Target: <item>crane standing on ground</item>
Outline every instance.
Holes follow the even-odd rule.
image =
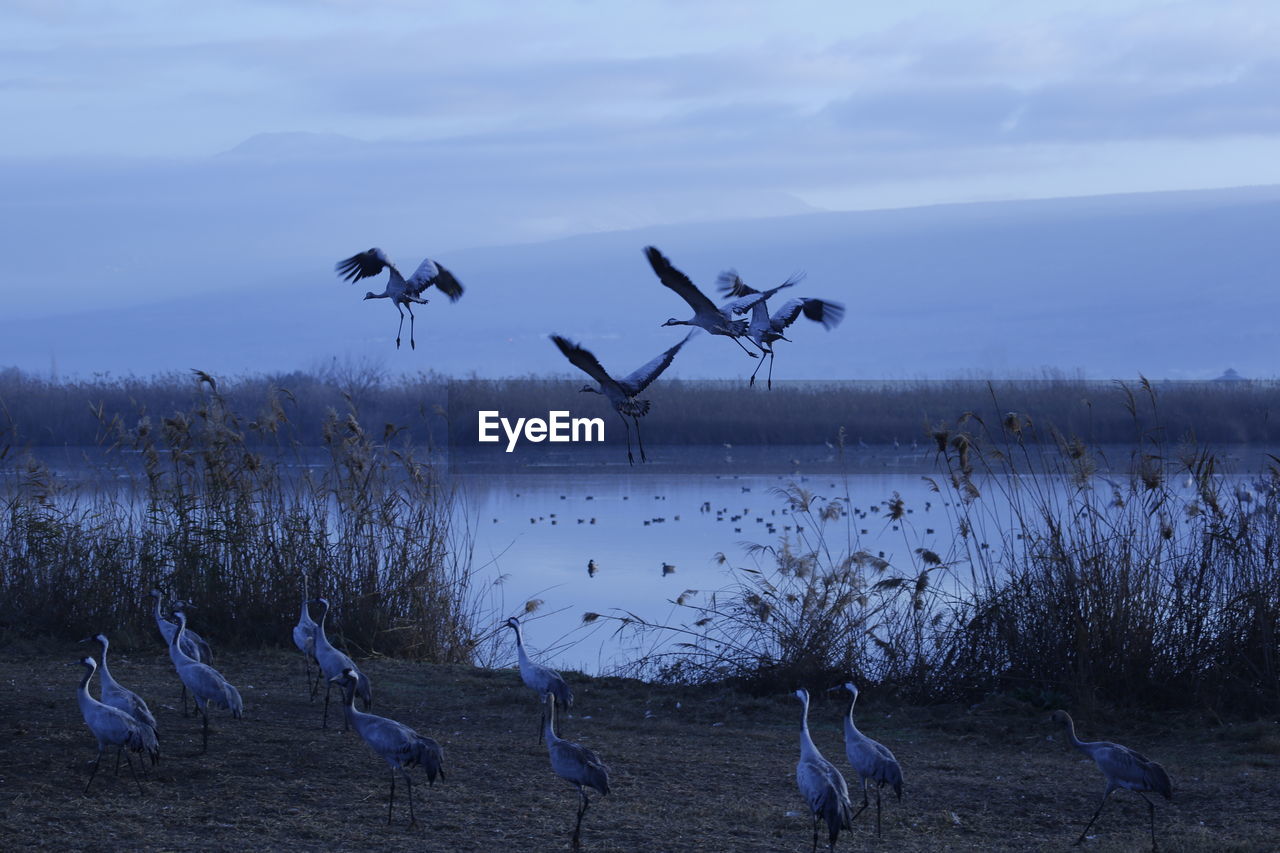
[[[144,700],[135,693],[116,682],[109,670],[107,660],[109,641],[105,634],[100,633],[80,642],[95,642],[100,645],[102,696],[102,702],[125,713],[140,723],[151,728],[153,734],[159,735],[155,718]]]
[[[1170,780],[1162,766],[1128,747],[1109,742],[1081,742],[1076,735],[1072,718],[1065,710],[1056,710],[1052,716],[1052,721],[1065,727],[1070,742],[1075,747],[1093,759],[1106,778],[1107,785],[1102,795],[1097,809],[1073,846],[1082,843],[1088,830],[1097,819],[1111,794],[1119,787],[1136,793],[1148,804],[1153,851],[1158,849],[1154,826],[1155,805],[1145,796],[1144,792],[1155,792],[1172,801],[1172,788]]]
[[[547,695],[554,695],[561,707],[568,709],[572,707],[573,694],[562,676],[557,672],[532,661],[525,650],[521,623],[517,618],[511,617],[504,623],[515,631],[520,675],[526,686],[538,693],[540,702],[545,702]],[[541,735],[547,712],[544,704],[539,724],[539,734]]]
[[[874,782],[876,790],[877,821],[876,826],[877,836],[881,835],[881,787],[886,784],[892,787],[900,802],[902,795],[902,775],[899,763],[888,748],[859,731],[853,720],[853,711],[859,692],[851,681],[841,686],[851,694],[849,709],[843,721],[846,753],[850,763],[858,775],[864,797],[863,803],[849,820],[855,820],[869,805],[867,782]]]
[[[198,633],[188,630],[184,635],[181,641],[183,653],[194,660],[212,665],[213,655],[209,645]],[[153,601],[153,615],[166,646],[170,645],[178,631],[178,625],[164,618],[161,608],[162,594],[158,589],[152,589],[149,594]],[[188,716],[187,705],[187,690],[184,684],[181,694],[182,714],[184,718]]]
[[[416,825],[413,802],[413,781],[408,769],[417,766],[424,767],[430,786],[438,777],[444,780],[443,751],[437,742],[394,720],[361,712],[354,707],[355,692],[359,682],[356,671],[347,667],[340,675],[328,680],[339,685],[343,692],[344,716],[348,723],[374,752],[386,761],[391,771],[391,787],[388,805],[388,825],[392,822],[396,772],[400,772],[408,786],[410,825]]]
[[[580,832],[583,818],[590,804],[585,788],[590,787],[604,797],[610,793],[609,769],[593,750],[560,738],[555,731],[555,711],[557,699],[554,691],[545,695],[544,734],[552,769],[560,777],[577,787],[580,799],[571,843],[574,850],[580,847]]]
[[[320,617],[315,632],[315,652],[320,671],[312,695],[318,691],[319,678],[326,678],[325,707],[322,728],[327,728],[327,715],[330,699],[330,691],[334,678],[342,675],[345,670],[351,670],[357,679],[356,694],[360,696],[364,705],[364,711],[368,711],[372,706],[371,686],[367,676],[360,671],[350,657],[337,649],[328,641],[325,630],[325,623],[330,607],[328,600],[324,598],[317,598],[310,602],[321,607]],[[349,727],[344,716],[344,731]]]
[[[817,849],[819,820],[825,822],[828,828],[829,850],[834,850],[841,829],[851,829],[852,809],[846,782],[834,765],[824,758],[811,739],[807,723],[809,704],[809,692],[803,688],[794,691],[803,706],[800,742],[800,754],[796,771],[797,786],[805,799],[813,818],[813,851]]]
[[[309,614],[309,600],[307,578],[306,573],[302,572],[303,594],[299,619],[292,632],[292,638],[297,648],[302,652],[304,660],[305,684],[308,689],[311,685],[310,664],[315,658],[315,645],[316,623]]]
[[[192,694],[196,706],[202,715],[202,753],[207,751],[209,727],[209,707],[211,703],[222,709],[230,711],[234,719],[241,719],[243,715],[243,701],[238,691],[219,672],[208,665],[195,660],[182,651],[181,642],[185,632],[186,616],[185,611],[179,610],[174,614],[178,621],[178,629],[169,647],[171,659],[182,683]]]
[[[100,702],[89,695],[88,684],[98,666],[92,657],[85,657],[79,661],[87,669],[78,687],[77,699],[85,723],[97,739],[98,750],[93,769],[84,789],[86,794],[100,766],[102,755],[108,746],[117,745],[118,755],[127,747],[131,752],[145,752],[154,765],[159,759],[159,745],[153,729],[120,710]],[[124,754],[141,795],[143,791],[129,755]]]

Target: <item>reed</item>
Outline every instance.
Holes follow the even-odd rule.
[[[686,591],[677,601],[678,618],[658,624],[626,610],[586,614],[586,621],[613,620],[641,651],[631,671],[651,678],[698,683],[727,682],[759,692],[838,682],[850,675],[919,701],[966,700],[1003,693],[1049,707],[1068,697],[1079,706],[1190,707],[1225,715],[1255,715],[1280,711],[1280,469],[1273,465],[1251,477],[1229,472],[1212,452],[1189,436],[1171,441],[1162,422],[1157,389],[1145,381],[1116,387],[1134,439],[1124,452],[1101,448],[1005,408],[992,388],[985,406],[929,430],[939,472],[928,480],[936,494],[931,524],[952,531],[946,549],[926,549],[904,502],[895,493],[871,509],[854,507],[846,495],[817,496],[795,485],[779,494],[794,527],[775,542],[746,546],[741,561],[726,561],[727,583],[713,592]],[[902,533],[903,547],[888,558],[862,549],[854,514],[870,514]]]
[[[257,411],[248,416],[231,405],[213,377],[199,372],[196,404],[157,418],[144,409],[129,418],[97,409],[98,439],[105,449],[95,481],[67,485],[31,456],[9,471],[0,524],[0,638],[47,636],[76,638],[104,630],[125,644],[154,641],[147,593],[153,586],[196,604],[191,621],[216,644],[278,645],[298,616],[304,572],[312,593],[334,601],[331,629],[352,651],[410,656],[438,662],[471,662],[477,642],[476,628],[483,603],[471,593],[471,535],[461,498],[426,454],[418,453],[393,425],[367,434],[353,399],[323,415],[319,450],[308,449],[297,436],[294,395],[282,388],[271,388]]]

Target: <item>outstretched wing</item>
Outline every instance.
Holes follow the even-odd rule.
[[[840,303],[817,299],[806,300],[804,308],[804,314],[807,319],[822,324],[825,329],[831,329],[838,325],[843,318],[845,311],[844,306]]]
[[[779,286],[763,292],[743,286],[745,294],[736,299],[725,304],[721,309],[738,314],[744,314],[748,310],[769,299],[781,290],[792,286],[803,278],[803,274],[797,274],[789,278]]]
[[[681,341],[630,374],[618,383],[629,397],[633,397],[639,394],[659,376],[672,362],[676,354],[694,333],[690,332]]]
[[[577,344],[557,335],[552,335],[551,339],[567,359],[574,365],[594,379],[602,386],[617,386],[616,382],[605,370],[594,355],[589,351]]]
[[[802,312],[807,319],[820,323],[828,330],[839,324],[845,314],[843,305],[825,300],[810,298],[797,298],[787,301],[770,319],[776,329],[784,329],[793,323]]]
[[[709,298],[699,290],[685,274],[671,265],[667,258],[655,247],[649,245],[644,251],[653,269],[663,284],[675,292],[693,308],[695,315],[709,313],[718,314],[719,310]]]
[[[463,286],[451,272],[430,258],[425,258],[407,282],[412,295],[417,296],[433,285],[439,289],[452,301],[457,301],[463,293]]]
[[[720,273],[717,279],[718,289],[723,295],[737,297],[752,295],[759,292],[744,283],[734,268]]]
[[[354,282],[367,277],[375,276],[391,264],[384,252],[376,247],[340,261],[335,266],[335,270],[346,280]]]

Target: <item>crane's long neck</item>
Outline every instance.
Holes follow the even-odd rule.
[[[157,624],[162,624],[166,622],[161,612],[161,600],[159,595],[152,596],[154,604],[153,610],[153,614]]]
[[[554,727],[555,703],[553,699],[547,699],[547,712],[545,721],[544,738],[549,749],[558,741],[561,740],[555,733]]]
[[[802,701],[802,715],[800,741],[802,758],[816,757],[819,753],[811,738],[807,723],[807,719],[809,707],[809,702],[807,698]]]
[[[531,663],[524,646],[522,632],[522,628],[518,623],[512,627],[515,629],[518,658],[521,666],[526,666]]]
[[[1068,738],[1072,745],[1084,752],[1089,753],[1091,744],[1082,741],[1077,737],[1073,720],[1068,714],[1064,724],[1067,732]]]
[[[354,676],[351,681],[343,683],[343,696],[344,714],[349,725],[354,727],[357,720],[361,717],[366,715],[356,709],[354,703],[356,689],[359,683]]]
[[[78,703],[83,712],[87,711],[93,705],[95,701],[88,691],[88,684],[94,674],[95,668],[85,664],[85,673],[79,683],[77,694]]]
[[[170,652],[171,658],[176,664],[180,661],[185,662],[194,662],[195,659],[186,654],[182,649],[182,642],[185,636],[186,626],[186,618],[185,613],[180,612],[177,614],[178,622],[178,628],[173,632],[170,644]]]
[[[105,685],[114,681],[109,672],[107,661],[109,642],[105,636],[100,640],[101,650],[101,661],[100,665],[103,683]]]
[[[322,604],[322,608],[320,614],[315,633],[317,646],[321,645],[328,646],[329,644],[325,630],[325,624],[329,608],[327,604]]]
[[[856,695],[851,697],[849,707],[844,721],[847,732],[857,735],[861,734],[857,728],[854,720],[853,713],[856,702]]]

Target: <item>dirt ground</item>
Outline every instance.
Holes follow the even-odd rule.
[[[245,697],[245,718],[237,723],[218,711],[208,754],[199,755],[199,721],[180,716],[177,679],[164,651],[111,655],[114,677],[146,698],[158,718],[163,758],[137,789],[124,765],[115,777],[106,761],[87,796],[82,792],[96,748],[74,700],[84,646],[0,651],[0,849],[121,850],[554,850],[567,848],[576,805],[575,789],[552,775],[542,742],[534,742],[540,707],[515,673],[384,660],[360,662],[374,684],[376,711],[437,739],[445,749],[446,782],[416,787],[417,826],[409,827],[402,788],[398,786],[394,825],[385,822],[389,772],[352,732],[343,734],[336,690],[328,731],[320,727],[323,703],[307,699],[300,656],[279,650],[224,654],[215,663]],[[632,681],[568,676],[578,700],[562,734],[595,749],[611,768],[613,795],[594,800],[583,825],[584,851],[809,851],[811,823],[794,783],[800,705],[790,695],[759,699],[717,691],[651,686]],[[960,707],[891,707],[864,693],[858,716],[863,731],[889,745],[902,764],[906,781],[904,802],[885,800],[883,839],[874,835],[874,805],[840,841],[837,850],[1067,850],[1096,805],[1104,780],[1093,764],[1065,744],[1043,711],[1006,703]],[[1082,739],[1116,739],[1163,763],[1174,782],[1175,802],[1157,801],[1157,829],[1162,851],[1272,851],[1280,849],[1280,726],[1273,722],[1204,727],[1187,718],[1093,719],[1077,715]],[[1146,806],[1132,793],[1117,793],[1082,848],[1104,852],[1147,849]],[[838,727],[843,704],[817,699],[810,716],[814,739],[825,755],[850,776]]]

